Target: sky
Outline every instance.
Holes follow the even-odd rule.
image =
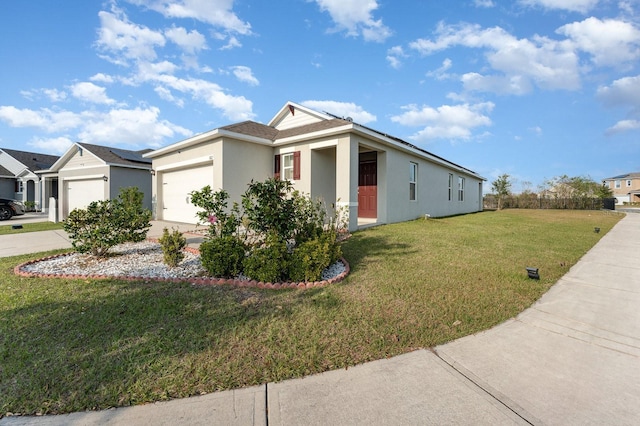
[[[470,0],[450,1],[422,0],[117,0],[99,1],[3,0],[0,4],[0,147],[60,155],[75,141],[134,150],[163,147],[202,132],[249,119],[267,124],[288,101],[347,118],[404,140],[472,170],[487,179],[486,189],[499,175],[510,174],[514,191],[536,190],[548,180],[562,175],[588,177],[597,181],[625,173],[640,172],[640,0]]]

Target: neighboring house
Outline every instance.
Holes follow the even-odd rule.
[[[57,161],[59,157],[51,155],[1,148],[0,153],[0,198],[15,199],[24,203],[33,203],[33,207],[38,210],[47,210],[49,197],[57,197],[57,183],[53,180],[45,182],[42,177],[42,171],[49,168]]]
[[[74,143],[43,176],[47,179],[55,177],[59,183],[58,220],[64,220],[73,209],[87,207],[90,202],[117,198],[121,188],[126,187],[137,187],[144,195],[144,204],[146,208],[151,208],[151,161],[142,156],[151,150],[133,151],[83,143]]]
[[[616,204],[621,205],[625,203],[640,203],[640,172],[635,172],[609,178],[603,179],[603,185],[613,191],[613,195],[616,199]]]
[[[393,223],[422,217],[426,214],[435,217],[482,211],[483,178],[472,171],[389,135],[338,117],[288,102],[267,125],[249,121],[218,128],[146,154],[153,162],[153,183],[154,217],[159,220],[195,223],[197,208],[190,203],[189,193],[209,185],[215,190],[222,188],[229,193],[232,201],[238,201],[252,180],[261,181],[274,176],[291,181],[295,189],[325,201],[328,207],[334,204],[347,210],[350,230],[358,229],[358,223]]]

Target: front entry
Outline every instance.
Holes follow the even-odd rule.
[[[358,203],[358,218],[377,218],[377,152],[360,153],[359,166]]]

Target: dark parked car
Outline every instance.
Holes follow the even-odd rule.
[[[25,213],[25,209],[24,204],[20,202],[15,200],[5,199],[0,199],[0,220],[7,220],[14,216],[18,215],[22,215]]]

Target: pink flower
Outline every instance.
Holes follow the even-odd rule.
[[[216,223],[218,219],[217,218],[215,215],[210,215],[208,219],[208,221],[212,224]]]

